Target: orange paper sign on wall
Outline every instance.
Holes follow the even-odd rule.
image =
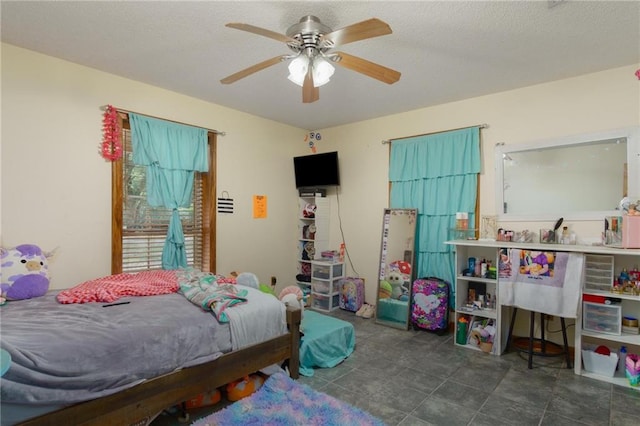
[[[253,195],[253,218],[260,219],[267,218],[267,197],[263,195]]]

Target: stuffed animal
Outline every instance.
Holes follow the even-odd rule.
[[[390,283],[389,282],[385,280],[381,280],[380,283],[379,287],[378,298],[381,299],[390,298],[391,296],[392,291],[392,287]]]
[[[297,286],[286,286],[280,293],[278,299],[287,306],[299,307],[301,311],[301,320],[300,331],[304,330],[303,329],[302,324],[302,320],[304,317],[304,295],[301,289]]]
[[[315,218],[316,206],[316,205],[309,203],[307,203],[304,208],[302,213],[304,218]]]
[[[389,265],[391,269],[396,269],[401,273],[406,276],[410,276],[411,274],[411,265],[409,262],[403,261],[398,260],[393,262]]]
[[[250,395],[259,389],[264,384],[264,378],[258,374],[252,374],[252,375],[243,377],[242,379],[230,383],[226,385],[227,400],[234,402]]]
[[[0,259],[1,263],[0,280],[1,295],[8,300],[20,300],[43,296],[48,290],[50,282],[48,272],[48,258],[54,254],[43,252],[38,246],[31,244],[23,244],[10,249],[0,248]]]
[[[259,290],[260,285],[259,281],[256,275],[250,272],[246,272],[238,273],[234,271],[230,274],[236,278],[236,284],[242,285],[254,288]]]
[[[400,272],[394,271],[390,271],[387,275],[386,281],[391,285],[392,289],[390,298],[395,299],[399,299],[404,293],[404,281],[405,283],[404,276]]]

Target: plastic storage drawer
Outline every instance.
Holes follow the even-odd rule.
[[[313,293],[312,298],[312,307],[322,310],[328,311],[333,309],[339,307],[339,295],[337,294],[332,296],[324,295]],[[331,304],[331,298],[333,299]]]
[[[342,272],[343,264],[331,264],[327,263],[321,264],[313,263],[312,268],[312,278],[329,279],[333,277],[342,277]]]
[[[337,278],[331,282],[327,280],[320,280],[312,279],[311,283],[313,292],[326,294],[339,292],[340,286],[341,278]]]
[[[622,331],[622,310],[621,305],[617,304],[610,305],[597,303],[583,302],[583,329],[595,332],[616,335],[620,335]]]

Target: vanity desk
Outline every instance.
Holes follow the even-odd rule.
[[[618,277],[623,269],[629,270],[637,269],[640,264],[640,249],[626,249],[603,246],[571,245],[509,242],[486,240],[453,240],[445,243],[454,246],[456,271],[455,278],[455,320],[457,324],[461,317],[485,318],[492,321],[496,328],[491,353],[500,356],[508,346],[509,319],[514,308],[508,305],[504,299],[507,283],[498,270],[495,275],[475,276],[469,271],[469,258],[475,258],[476,263],[483,258],[499,269],[501,254],[526,251],[582,254],[581,277],[577,288],[579,301],[575,319],[574,346],[575,350],[573,366],[576,374],[624,386],[631,387],[628,379],[620,372],[616,372],[612,377],[587,371],[583,368],[582,357],[582,349],[592,349],[600,345],[606,345],[613,352],[618,352],[625,345],[629,354],[640,354],[640,334],[623,331],[618,319],[625,317],[640,318],[640,297],[630,292],[615,293],[610,290],[614,277]],[[469,289],[479,288],[493,299],[493,304],[480,308],[472,308],[473,301],[469,300]],[[604,321],[593,313],[610,306],[617,313],[612,322]],[[456,345],[479,350],[480,346],[472,342],[454,339]],[[588,301],[583,312],[583,301],[584,299],[600,301],[593,310],[594,303]],[[601,303],[606,299],[615,302],[612,304]],[[520,268],[512,259],[511,267]],[[571,275],[568,267],[567,276]]]

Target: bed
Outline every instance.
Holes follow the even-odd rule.
[[[122,297],[112,303],[104,302],[62,304],[55,298],[60,291],[51,291],[45,296],[29,300],[10,302],[0,308],[1,346],[12,356],[11,366],[1,380],[1,424],[61,424],[140,425],[147,424],[164,409],[254,372],[269,367],[274,372],[283,361],[288,361],[289,375],[298,379],[301,312],[293,308],[287,308],[274,297],[252,288],[245,287],[248,302],[227,308],[231,322],[219,322],[211,311],[206,311],[178,293],[139,297]],[[261,330],[239,341],[235,336],[245,334],[254,329]],[[235,326],[237,317],[249,319]]]

